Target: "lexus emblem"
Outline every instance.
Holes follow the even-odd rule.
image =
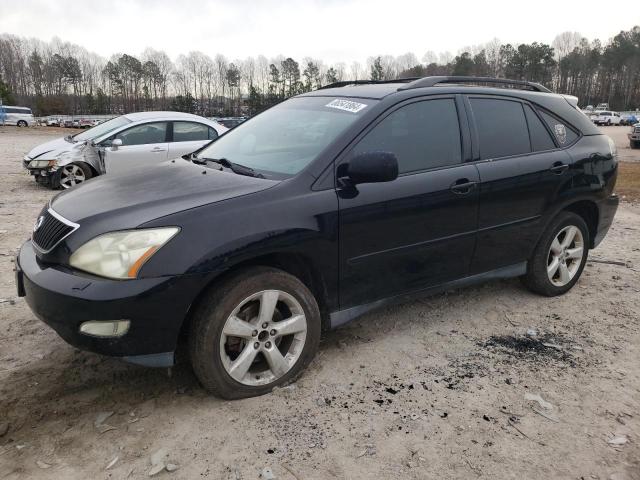
[[[33,232],[36,232],[42,225],[44,221],[44,216],[39,216],[35,223],[33,228]]]

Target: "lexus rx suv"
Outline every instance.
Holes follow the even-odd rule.
[[[247,121],[193,153],[165,161],[155,168],[98,177],[57,195],[38,216],[31,239],[23,243],[17,259],[17,288],[35,314],[73,346],[149,366],[171,366],[178,346],[185,346],[197,377],[207,390],[226,399],[261,395],[298,377],[315,355],[322,330],[334,329],[376,308],[420,296],[498,278],[519,277],[527,288],[545,297],[565,294],[579,280],[589,253],[606,236],[619,202],[613,191],[617,174],[617,153],[613,143],[577,108],[577,98],[552,93],[536,83],[474,77],[430,77],[388,82],[343,82],[289,99]]]

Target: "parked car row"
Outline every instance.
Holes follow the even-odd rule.
[[[529,82],[469,77],[428,77],[381,82],[339,83],[286,100],[221,135],[226,127],[194,115],[159,112],[120,116],[80,134],[33,149],[24,165],[69,186],[101,172],[109,174],[60,193],[43,209],[16,260],[18,294],[39,317],[75,347],[158,368],[173,365],[182,337],[196,376],[207,390],[226,399],[259,395],[295,380],[316,355],[322,330],[334,329],[378,307],[491,279],[521,277],[526,288],[545,296],[563,295],[579,280],[590,251],[604,239],[616,213],[619,198],[614,194],[618,164],[616,145],[577,109],[577,98],[555,94],[542,86]]]
[[[86,129],[98,125],[103,122],[103,120],[93,119],[74,119],[52,118],[51,117],[46,119],[45,124],[47,126],[54,127],[77,128],[82,128]]]

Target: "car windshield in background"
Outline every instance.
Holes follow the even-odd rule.
[[[87,130],[72,137],[74,141],[80,141],[91,140],[109,133],[113,130],[132,122],[123,116],[119,116],[98,125]]]
[[[199,159],[226,159],[234,163],[251,168],[262,173],[289,176],[295,175],[314,160],[336,137],[344,131],[376,101],[369,99],[336,99],[328,97],[298,97],[284,102],[243,123],[228,132],[198,154]]]

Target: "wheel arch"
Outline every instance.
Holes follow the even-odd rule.
[[[589,248],[594,248],[594,241],[597,234],[599,219],[599,210],[596,202],[589,200],[581,200],[565,206],[562,210],[572,212],[580,216],[585,222],[589,230]]]
[[[329,300],[325,280],[319,270],[307,256],[294,252],[274,252],[247,259],[234,264],[208,282],[200,291],[194,299],[186,315],[181,327],[179,337],[185,339],[190,329],[194,312],[208,291],[217,284],[236,274],[241,270],[256,267],[270,267],[278,269],[295,276],[309,289],[316,299],[320,312],[323,331],[329,329]]]
[[[586,222],[589,232],[589,250],[595,247],[594,241],[597,233],[600,214],[597,202],[591,199],[585,198],[580,198],[563,204],[558,206],[544,217],[543,226],[540,230],[536,241],[528,256],[532,254],[535,247],[541,239],[544,233],[552,222],[561,212],[568,211],[578,215]]]

